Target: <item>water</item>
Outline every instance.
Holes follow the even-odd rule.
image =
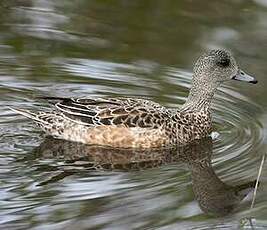
[[[267,52],[266,38],[267,16],[267,2],[263,0],[246,2],[240,1],[179,1],[175,2],[163,1],[55,1],[49,0],[9,1],[0,2],[0,135],[0,191],[1,195],[0,220],[2,229],[202,229],[234,229],[251,225],[246,218],[250,218],[253,225],[259,229],[267,228],[266,215],[267,173],[264,167],[254,209],[250,209],[250,193],[244,198],[250,190],[238,193],[240,186],[255,181],[262,154],[266,151],[266,126],[267,122],[265,79]],[[38,96],[132,96],[145,97],[169,107],[179,107],[186,99],[191,80],[191,64],[204,49],[222,46],[233,51],[242,68],[258,79],[259,83],[254,85],[237,82],[230,82],[222,87],[217,94],[213,104],[214,120],[217,136],[213,141],[206,139],[191,148],[149,153],[123,152],[106,149],[93,149],[77,144],[45,138],[40,130],[27,120],[9,110],[8,106],[39,109],[44,104],[34,98]]]

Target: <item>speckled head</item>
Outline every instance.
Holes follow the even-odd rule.
[[[222,49],[216,49],[206,53],[199,57],[199,58],[195,64],[193,73],[192,86],[188,97],[186,103],[182,106],[181,111],[197,111],[202,109],[209,110],[212,99],[216,90],[220,85],[222,83],[233,79],[234,80],[245,81],[251,83],[258,83],[255,79],[244,72],[240,69],[230,52]]]
[[[242,81],[245,81],[254,84],[258,82],[252,77],[247,74],[240,69],[231,53],[229,51],[222,49],[216,49],[202,55],[197,61],[194,67],[194,76],[193,81],[206,81],[206,83],[217,83],[216,85],[231,79]]]

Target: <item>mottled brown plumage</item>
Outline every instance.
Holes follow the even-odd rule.
[[[55,104],[55,109],[51,111],[34,113],[29,111],[15,109],[15,111],[34,120],[46,133],[55,137],[88,144],[104,145],[123,148],[149,148],[166,147],[172,145],[183,145],[197,139],[205,137],[211,133],[212,129],[210,110],[210,104],[216,89],[221,83],[230,79],[242,80],[257,83],[253,78],[243,73],[238,67],[230,53],[224,50],[212,50],[199,58],[194,67],[193,82],[187,101],[180,110],[174,110],[168,109],[154,102],[142,99],[134,98],[82,98],[78,99],[70,98],[44,98]]]

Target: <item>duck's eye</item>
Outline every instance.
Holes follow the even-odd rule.
[[[226,58],[219,60],[216,64],[221,67],[228,67],[230,64],[230,59]]]

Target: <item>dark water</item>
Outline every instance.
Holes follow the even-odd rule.
[[[141,1],[31,0],[1,0],[0,5],[0,176],[0,224],[3,229],[212,229],[252,228],[246,218],[250,218],[255,229],[267,229],[267,172],[264,166],[254,209],[250,209],[250,193],[245,197],[256,178],[261,159],[266,150],[266,128],[267,120],[266,105],[267,42],[267,0],[243,1]],[[40,95],[61,96],[115,96],[120,95],[146,97],[169,107],[178,107],[185,101],[190,86],[192,63],[201,52],[212,47],[226,47],[234,53],[242,68],[259,80],[257,86],[232,81],[220,89],[213,104],[216,138],[212,141],[208,139],[187,148],[153,153],[123,152],[118,150],[89,148],[82,145],[47,138],[29,121],[10,111],[7,106],[35,108],[43,105],[33,98]]]

